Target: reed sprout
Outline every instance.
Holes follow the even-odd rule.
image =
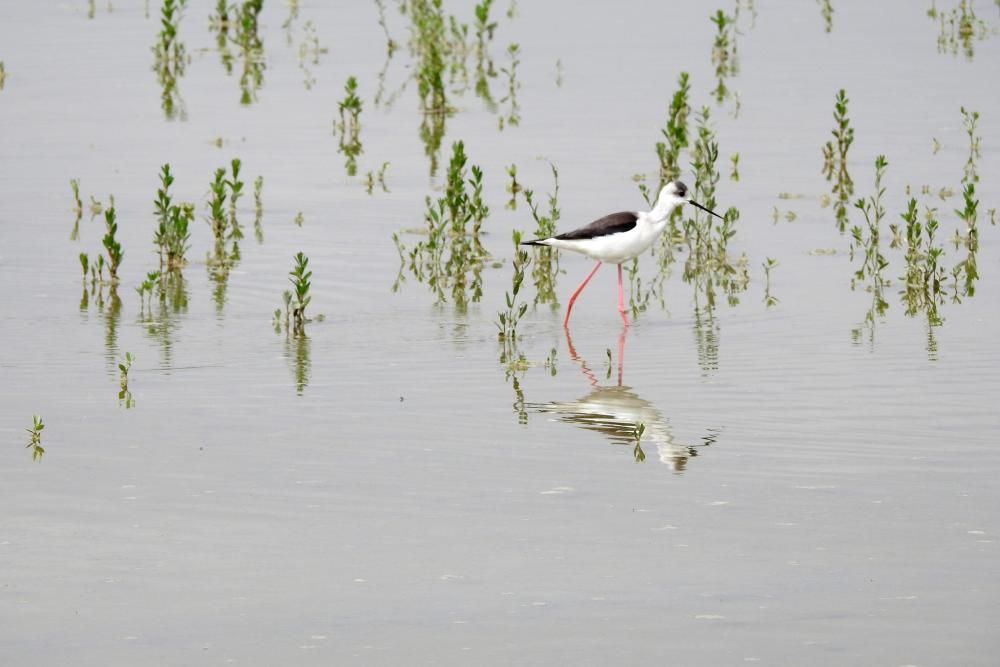
[[[29,429],[25,429],[29,434],[30,438],[26,448],[31,449],[32,461],[40,461],[46,451],[41,444],[41,434],[45,427],[41,415],[33,415],[33,426]]]

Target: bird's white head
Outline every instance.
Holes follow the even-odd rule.
[[[721,219],[722,216],[694,201],[689,195],[687,186],[679,180],[668,182],[661,190],[654,211],[666,217],[678,206],[688,203]]]

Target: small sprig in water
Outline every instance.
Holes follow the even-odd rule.
[[[355,176],[357,172],[357,158],[363,151],[360,135],[361,126],[360,121],[360,116],[363,107],[361,99],[357,94],[358,85],[355,76],[349,76],[345,85],[345,96],[338,104],[339,121],[334,123],[334,133],[339,136],[338,152],[346,156],[345,169],[349,176]]]
[[[32,457],[33,461],[40,461],[46,450],[41,446],[41,433],[45,426],[40,415],[33,415],[33,426],[29,429],[24,429],[29,433],[30,439],[26,447],[32,450]]]
[[[854,139],[854,130],[850,125],[848,114],[848,99],[843,88],[836,95],[834,114],[835,126],[832,132],[834,139],[823,146],[823,173],[827,180],[834,184],[832,191],[837,228],[842,232],[846,229],[848,221],[847,205],[854,192],[854,185],[847,167],[848,151]]]

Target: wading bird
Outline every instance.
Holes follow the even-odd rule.
[[[622,212],[610,214],[576,230],[546,238],[525,241],[521,245],[541,245],[578,252],[596,260],[596,264],[570,296],[563,324],[567,325],[575,301],[583,289],[604,262],[616,264],[618,271],[618,309],[625,324],[629,324],[623,300],[622,263],[636,257],[647,250],[664,230],[671,214],[678,206],[688,203],[721,219],[722,217],[688,197],[688,187],[678,179],[665,185],[660,192],[654,208],[647,212]]]

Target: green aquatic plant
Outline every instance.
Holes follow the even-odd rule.
[[[633,455],[635,463],[641,463],[645,461],[646,456],[641,446],[641,440],[646,428],[644,422],[637,422],[634,428],[633,435],[635,442],[633,450]]]
[[[885,193],[883,179],[888,163],[884,155],[878,155],[875,160],[875,182],[874,193],[868,198],[859,198],[854,205],[865,217],[865,228],[856,225],[851,228],[852,243],[850,249],[851,261],[859,250],[864,253],[862,264],[854,273],[851,283],[852,290],[858,281],[866,281],[866,289],[872,294],[872,302],[866,314],[863,326],[869,331],[870,344],[874,345],[875,325],[876,317],[882,317],[890,305],[884,297],[885,280],[881,272],[888,266],[888,261],[883,254],[880,246],[881,222],[886,213],[882,200]],[[855,341],[860,340],[860,328],[855,328],[853,335]]]
[[[79,261],[82,269],[83,279],[85,283],[88,275],[89,265],[89,258],[87,253],[81,252],[79,255]]]
[[[683,280],[694,285],[697,291],[705,295],[708,308],[714,308],[716,297],[716,288],[720,288],[725,292],[729,305],[736,305],[739,301],[738,294],[746,290],[749,283],[749,274],[745,257],[735,258],[728,256],[728,244],[736,234],[735,225],[739,218],[739,209],[731,207],[724,212],[721,223],[715,223],[713,216],[693,208],[691,216],[683,220],[682,241],[689,251],[684,266]],[[704,206],[713,211],[716,207],[716,191],[720,176],[716,163],[719,155],[719,147],[710,120],[709,108],[704,106],[697,116],[697,137],[692,150],[692,165],[695,183],[694,198]]]
[[[960,50],[968,60],[972,60],[975,54],[975,42],[987,39],[993,31],[988,23],[976,15],[973,0],[958,0],[957,4],[949,11],[938,11],[933,3],[927,13],[930,18],[939,20],[939,33],[937,39],[938,53],[950,53],[956,56]]]
[[[4,61],[0,60],[0,90],[3,90],[5,84],[6,76],[7,75],[5,66]]]
[[[266,67],[264,45],[259,32],[259,17],[263,7],[263,0],[246,0],[229,4],[224,0],[217,0],[215,13],[210,16],[209,23],[210,31],[215,33],[217,46],[223,66],[227,74],[232,74],[234,70],[234,57],[230,48],[231,43],[235,45],[238,51],[242,66],[239,83],[241,105],[248,105],[256,100],[257,92],[263,85],[263,74]]]
[[[355,176],[357,172],[357,158],[363,151],[360,135],[361,126],[360,121],[360,116],[363,107],[361,99],[357,94],[357,79],[353,76],[349,76],[345,85],[345,97],[338,103],[339,121],[334,123],[334,133],[339,135],[338,153],[344,154],[346,159],[345,169],[348,176]]]
[[[32,449],[32,461],[40,461],[46,450],[42,447],[41,440],[41,433],[45,427],[41,415],[33,415],[33,426],[29,429],[25,429],[29,434],[30,438],[26,448]]]
[[[229,233],[232,238],[237,239],[243,239],[242,229],[238,221],[237,214],[237,201],[243,194],[244,183],[240,178],[241,160],[237,158],[231,159],[231,177],[226,180],[226,186],[229,192],[228,199],[228,207]]]
[[[224,246],[226,238],[226,232],[229,224],[226,213],[227,192],[226,187],[226,171],[223,167],[215,170],[213,179],[209,187],[210,194],[208,202],[209,216],[208,221],[215,243],[217,250]]]
[[[134,408],[135,402],[129,387],[129,372],[134,362],[134,357],[131,352],[126,352],[123,360],[118,363],[120,388],[118,395],[119,401],[127,409]]]
[[[187,0],[163,0],[161,8],[161,29],[153,46],[154,62],[153,70],[161,87],[161,106],[168,120],[173,119],[179,110],[182,119],[184,117],[183,102],[180,97],[177,86],[179,79],[184,75],[187,58],[185,46],[179,39],[179,25]]]
[[[299,69],[303,72],[305,90],[311,90],[316,81],[310,66],[318,66],[320,62],[320,57],[329,51],[326,47],[321,46],[314,24],[311,20],[304,23],[302,40],[298,46]]]
[[[832,30],[834,9],[832,5],[832,0],[817,0],[824,23],[824,31],[829,34]]]
[[[507,79],[507,91],[505,96],[501,98],[500,103],[509,105],[508,112],[498,115],[498,129],[503,130],[505,126],[518,126],[520,122],[520,107],[517,100],[517,92],[521,85],[517,78],[517,68],[520,63],[519,57],[520,51],[519,45],[515,43],[510,43],[507,49],[507,53],[510,58],[510,63],[508,67],[501,67],[500,71]]]
[[[975,111],[967,111],[964,106],[960,108],[963,116],[963,125],[968,136],[969,140],[969,154],[963,172],[962,183],[974,183],[979,181],[979,177],[977,167],[977,162],[981,155],[981,136],[976,134],[977,126],[979,118],[979,112]]]
[[[254,229],[255,237],[258,243],[263,243],[263,230],[262,226],[263,212],[262,195],[263,177],[258,175],[254,182],[254,205],[255,209],[254,222]]]
[[[367,172],[365,182],[366,190],[367,194],[372,195],[374,191],[374,187],[377,182],[383,192],[388,193],[390,192],[385,179],[386,170],[391,164],[387,161],[383,162],[377,173],[370,171]]]
[[[464,309],[469,301],[478,302],[482,295],[482,269],[488,256],[480,240],[481,227],[490,212],[482,198],[483,172],[479,166],[473,165],[467,169],[467,158],[462,140],[454,143],[443,195],[434,201],[428,196],[425,200],[427,208],[425,215],[427,238],[417,243],[411,250],[407,250],[397,234],[392,234],[401,262],[400,272],[393,290],[398,290],[403,277],[403,269],[407,267],[417,280],[428,285],[440,303],[445,301],[446,290],[450,290],[452,299],[460,309]]]
[[[739,162],[740,154],[737,152],[730,155],[730,162],[731,166],[730,175],[730,180],[739,182],[740,179],[739,168]]]
[[[293,290],[283,292],[283,298],[285,309],[285,329],[296,335],[304,333],[306,323],[310,320],[306,316],[306,308],[312,299],[310,293],[312,271],[308,270],[308,258],[300,251],[294,257],[294,267],[289,273],[289,280],[292,284]]]
[[[124,254],[121,245],[116,236],[118,229],[116,211],[113,203],[105,211],[106,232],[102,240],[102,243],[107,253],[108,259],[109,279],[113,285],[118,282],[118,271]]]
[[[160,271],[152,271],[147,273],[146,277],[140,285],[135,288],[140,298],[140,303],[141,307],[150,307],[152,301],[153,293],[159,285],[159,281],[161,273]]]
[[[517,181],[517,169],[516,164],[512,164],[505,169],[511,180],[506,188],[506,192],[511,196],[506,205],[506,208],[512,210],[516,210],[517,206],[517,195],[522,192],[523,186]]]
[[[558,249],[543,245],[536,247],[534,264],[532,270],[532,278],[536,291],[534,305],[547,304],[554,310],[558,308],[559,304],[556,292],[556,282],[560,269]],[[559,173],[555,165],[550,165],[553,177],[553,190],[547,196],[548,209],[544,213],[539,211],[539,206],[535,199],[533,190],[525,189],[523,194],[536,225],[534,238],[545,238],[555,235],[558,221],[561,215],[558,202],[559,188]]]
[[[712,63],[715,68],[715,73],[717,84],[713,92],[717,103],[721,103],[730,96],[730,92],[726,85],[726,81],[730,76],[735,74],[737,69],[736,52],[736,21],[734,16],[728,15],[720,9],[709,18],[716,27],[716,33],[713,41],[712,52]]]
[[[516,341],[518,337],[517,326],[525,314],[529,304],[525,301],[518,302],[518,296],[525,277],[526,268],[530,263],[530,257],[527,251],[520,247],[521,233],[516,230],[512,234],[514,246],[514,253],[512,283],[511,289],[505,293],[505,300],[506,308],[498,312],[496,324],[498,329],[498,338],[503,347],[501,355],[501,363],[505,363],[515,352]]]
[[[848,100],[844,89],[840,89],[836,97],[834,112],[835,127],[832,133],[835,140],[826,142],[823,148],[824,167],[823,172],[827,180],[833,184],[832,192],[834,205],[834,210],[838,228],[842,232],[846,229],[848,221],[847,205],[854,192],[854,185],[847,167],[847,158],[849,149],[854,139],[854,130],[848,116]]]
[[[79,224],[81,220],[83,211],[83,203],[80,198],[79,189],[79,183],[77,179],[70,179],[70,185],[73,192],[74,202],[74,206],[72,210],[74,214],[74,224],[71,230],[70,240],[75,241],[79,239]]]
[[[964,234],[956,230],[956,249],[960,243],[966,247],[966,257],[954,267],[952,272],[956,281],[955,285],[956,291],[955,300],[958,301],[958,289],[959,279],[961,275],[962,296],[975,296],[975,284],[979,277],[977,261],[977,254],[979,246],[978,219],[978,206],[979,202],[976,198],[974,182],[970,181],[965,184],[963,194],[964,208],[955,210],[956,216],[965,223]]]
[[[764,296],[763,301],[767,307],[771,307],[777,304],[779,300],[771,294],[771,271],[778,266],[778,262],[774,258],[767,257],[762,264],[764,275]]]
[[[688,146],[688,118],[691,112],[689,101],[690,85],[688,73],[682,71],[678,78],[678,87],[672,97],[665,126],[661,131],[664,141],[656,143],[656,151],[659,161],[659,180],[656,193],[643,192],[646,202],[651,205],[652,200],[667,183],[676,179],[680,176],[681,170],[679,162],[681,151]]]
[[[925,213],[925,223],[921,224],[917,210],[917,199],[910,198],[905,212],[900,215],[905,224],[905,239],[906,247],[904,257],[906,267],[905,274],[900,279],[903,283],[901,294],[906,314],[912,317],[923,310],[934,323],[940,324],[942,320],[937,313],[937,308],[943,301],[943,295],[947,276],[942,265],[943,247],[935,244],[935,237],[938,227],[935,209],[928,207]]]
[[[174,179],[168,162],[161,167],[160,183],[154,203],[154,210],[157,220],[157,226],[154,232],[154,244],[158,249],[161,270],[181,270],[186,263],[185,254],[189,247],[190,233],[189,228],[195,217],[194,204],[175,204],[170,189]]]

